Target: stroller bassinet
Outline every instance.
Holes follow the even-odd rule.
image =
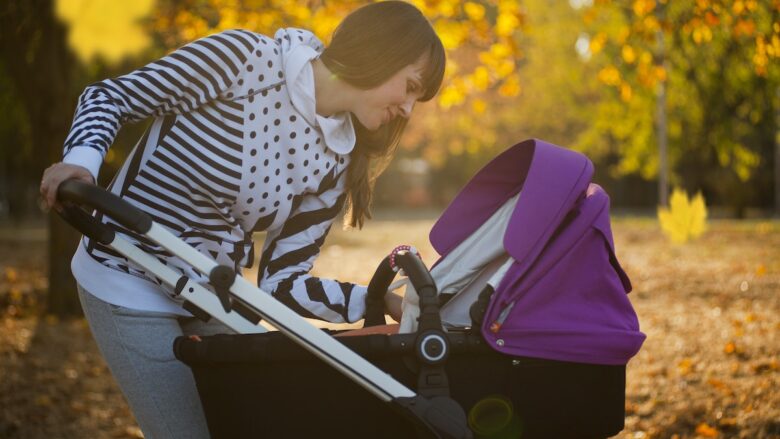
[[[286,321],[263,309],[275,306],[238,293],[235,284],[228,290],[237,296],[228,299],[226,291],[233,281],[211,276],[218,302],[213,294],[189,309],[202,310],[226,322],[215,303],[235,318],[229,306],[256,325],[258,313],[285,332],[212,336],[199,339],[177,338],[174,349],[177,357],[192,368],[213,438],[252,437],[283,438],[308,437],[467,437],[469,433],[447,433],[445,425],[460,422],[458,416],[449,417],[449,412],[467,412],[469,429],[477,437],[608,437],[623,429],[625,390],[625,365],[645,340],[626,295],[631,287],[614,254],[608,215],[608,196],[590,181],[594,166],[582,155],[533,139],[511,147],[483,168],[452,202],[431,231],[431,242],[444,259],[508,201],[520,194],[503,235],[503,246],[513,263],[499,283],[485,285],[469,309],[471,326],[442,331],[435,283],[418,259],[407,253],[397,259],[419,293],[422,312],[416,334],[376,334],[335,338],[343,345],[373,363],[393,379],[432,400],[450,399],[458,403],[441,411],[423,409],[424,415],[409,416],[408,406],[390,405],[348,371],[331,367],[337,362],[296,337],[292,343]],[[368,287],[366,325],[383,323],[382,298],[395,274],[385,259]],[[193,290],[184,278],[174,281],[179,291]],[[342,361],[350,370],[351,359]]]

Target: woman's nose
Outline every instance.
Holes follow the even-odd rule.
[[[408,99],[399,107],[401,116],[408,119],[411,115],[414,105],[415,100],[410,99]]]

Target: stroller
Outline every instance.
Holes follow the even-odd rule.
[[[217,318],[240,334],[177,339],[173,347],[177,358],[192,368],[213,438],[251,437],[278,438],[316,437],[383,438],[435,437],[440,438],[522,438],[605,437],[615,435],[624,427],[625,365],[645,339],[627,296],[632,286],[616,259],[609,222],[607,193],[590,181],[594,165],[583,155],[537,140],[527,140],[507,149],[477,173],[452,202],[433,227],[429,239],[442,258],[431,268],[446,277],[459,270],[464,273],[439,292],[436,281],[414,252],[400,252],[382,260],[369,285],[365,326],[384,325],[383,298],[400,267],[420,301],[410,333],[345,336],[338,331],[320,330],[225,267],[186,245],[135,207],[97,187],[70,181],[61,185],[58,197],[67,204],[62,216],[83,233],[123,253],[184,296],[186,309],[203,318]],[[209,276],[211,289],[195,283],[115,236],[114,232],[75,205],[90,206],[153,240]],[[262,318],[280,331],[267,332],[258,324]],[[491,252],[473,251],[475,241]]]

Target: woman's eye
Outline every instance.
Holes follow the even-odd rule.
[[[407,90],[409,93],[413,93],[417,91],[417,87],[415,83],[411,82],[409,82],[407,86]]]

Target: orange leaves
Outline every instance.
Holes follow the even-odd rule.
[[[710,378],[706,381],[710,386],[726,394],[732,394],[734,393],[732,389],[728,384],[721,380],[714,378]]]
[[[700,423],[695,430],[697,434],[701,436],[710,438],[714,438],[718,437],[718,430],[710,426],[706,423]]]
[[[521,91],[521,87],[517,76],[510,76],[501,86],[498,91],[501,96],[508,97],[514,97],[519,95]]]
[[[37,308],[41,302],[40,299],[48,286],[46,278],[38,271],[9,266],[4,267],[0,264],[0,316],[7,315],[11,317],[23,316]]]
[[[740,19],[735,22],[732,32],[734,36],[738,38],[742,36],[751,37],[756,33],[756,23],[751,19]]]
[[[684,376],[689,374],[692,372],[694,365],[692,359],[686,357],[677,364],[678,372],[679,370],[680,375]]]
[[[622,60],[625,66],[621,71],[626,77],[629,71],[636,69],[639,85],[650,90],[663,79],[651,74],[647,68],[636,62],[636,58],[631,52],[651,51],[663,55],[661,50],[656,37],[660,31],[668,35],[678,34],[699,46],[721,47],[728,40],[744,40],[735,42],[751,54],[754,73],[759,76],[767,76],[770,68],[778,63],[772,62],[780,56],[780,22],[773,11],[778,8],[777,2],[762,2],[755,0],[738,0],[731,2],[699,0],[681,8],[671,9],[670,2],[651,0],[635,0],[630,3],[631,8],[623,26],[628,32],[618,32],[615,27],[606,39],[602,29],[595,29],[600,38],[593,37],[591,53],[596,55],[612,45],[613,50],[608,50],[604,60],[611,63],[616,58]],[[583,14],[585,24],[591,26],[599,22],[597,11],[614,11],[619,10],[618,2],[595,2],[593,7]],[[617,90],[626,89],[619,84],[614,84]]]

